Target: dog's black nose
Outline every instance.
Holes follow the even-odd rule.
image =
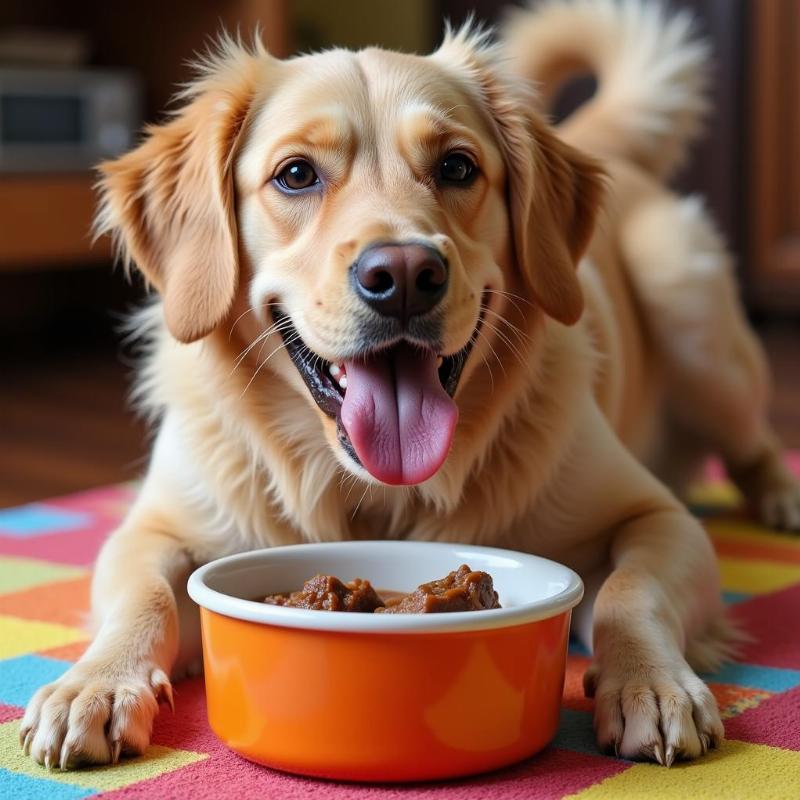
[[[403,320],[431,311],[445,294],[448,277],[448,268],[444,259],[436,249],[427,245],[411,244],[373,245],[363,251],[354,265],[354,283],[359,296],[372,308],[382,314]]]

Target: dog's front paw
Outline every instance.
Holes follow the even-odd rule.
[[[110,662],[77,662],[58,680],[39,689],[29,703],[20,728],[20,741],[25,753],[48,768],[68,769],[83,765],[116,763],[121,755],[140,755],[149,744],[154,716],[158,713],[159,700],[163,700],[172,706],[172,690],[167,674],[151,663],[117,669]]]
[[[793,479],[782,484],[766,489],[759,499],[759,512],[762,522],[773,529],[800,532],[800,483]]]
[[[603,666],[595,663],[588,669],[584,681],[587,695],[595,697],[594,725],[598,748],[627,759],[652,760],[669,767],[675,760],[687,760],[701,756],[721,742],[725,734],[715,699],[708,688],[681,658],[681,663],[669,666],[650,666],[643,662],[635,663],[625,655],[618,665]]]
[[[789,470],[777,448],[770,448],[750,464],[743,466],[728,465],[729,473],[747,500],[751,508],[765,526],[778,530],[800,532],[800,480]]]

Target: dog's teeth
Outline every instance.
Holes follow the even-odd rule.
[[[346,389],[347,385],[347,380],[345,367],[343,363],[331,363],[328,368],[330,374],[337,383],[342,389]]]
[[[439,368],[442,366],[444,359],[441,355],[437,359],[437,368]]]

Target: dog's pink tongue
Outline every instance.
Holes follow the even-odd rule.
[[[433,352],[415,349],[405,343],[386,353],[378,353],[365,361],[346,361],[347,388],[341,411],[341,421],[363,466],[373,477],[387,484],[400,485],[417,484],[432,476],[441,466],[448,453],[458,416],[457,407],[442,386],[438,376],[437,357]]]

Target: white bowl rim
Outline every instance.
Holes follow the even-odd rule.
[[[516,551],[491,547],[443,542],[422,542],[410,540],[359,540],[353,541],[299,544],[250,551],[217,559],[197,568],[188,579],[189,596],[201,607],[231,618],[281,627],[349,633],[393,634],[398,633],[459,632],[516,626],[553,617],[572,609],[582,600],[584,588],[580,577],[568,567],[552,560]],[[438,614],[412,614],[398,615],[324,612],[271,605],[228,595],[211,588],[207,581],[216,572],[292,551],[301,551],[310,558],[322,548],[345,550],[352,549],[355,558],[360,548],[379,548],[389,554],[393,547],[410,547],[448,549],[458,558],[468,562],[472,556],[511,558],[519,562],[521,567],[540,570],[544,567],[565,584],[562,590],[546,598],[498,609]]]

